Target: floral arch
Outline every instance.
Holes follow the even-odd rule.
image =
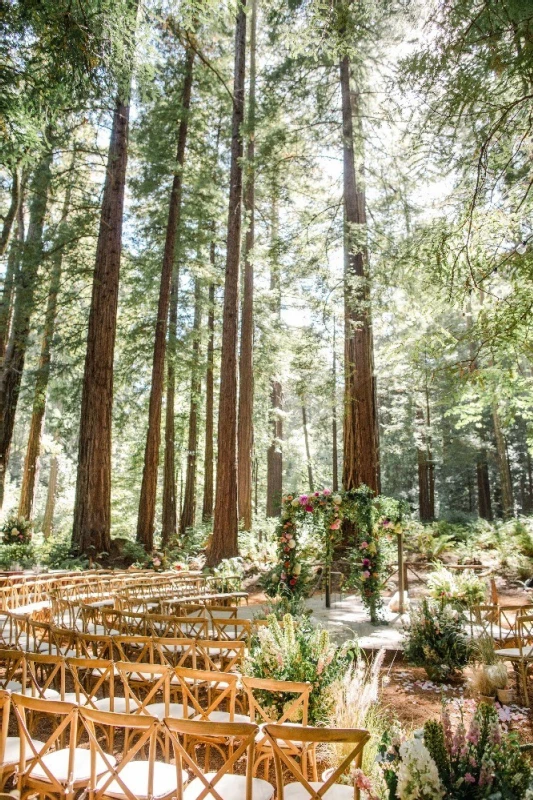
[[[380,593],[384,583],[384,559],[381,545],[383,537],[402,532],[406,506],[404,502],[383,496],[376,496],[365,484],[354,490],[336,492],[326,489],[309,494],[295,495],[290,494],[282,499],[282,510],[278,533],[278,560],[279,592],[287,596],[302,596],[305,591],[305,566],[301,560],[299,552],[299,532],[302,524],[311,522],[324,544],[324,566],[327,570],[331,565],[335,548],[341,540],[344,521],[350,522],[352,531],[348,545],[352,567],[352,582],[359,590],[372,622],[378,622],[382,603]]]

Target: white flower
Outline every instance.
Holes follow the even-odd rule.
[[[340,505],[342,502],[342,496],[341,496],[337,494],[332,497],[332,500],[335,505]]]
[[[298,498],[296,498],[292,500],[291,505],[296,508],[300,506],[300,502]]]
[[[401,761],[398,771],[398,782],[397,793],[399,800],[442,800],[444,792],[438,773],[437,767],[429,752],[422,741],[417,738],[403,742],[400,748],[400,755]]]
[[[301,574],[301,570],[302,568],[300,563],[296,563],[293,568],[292,573],[293,571],[293,575],[297,576]]]
[[[287,544],[290,549],[292,549],[296,547],[296,543],[294,539],[291,539]]]

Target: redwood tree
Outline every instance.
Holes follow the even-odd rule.
[[[201,280],[196,276],[195,283],[195,294],[191,369],[190,400],[187,457],[186,475],[183,506],[180,523],[180,533],[183,537],[188,529],[194,526],[196,515],[196,486],[198,438],[198,422],[201,386],[201,379],[199,367],[201,317],[202,312],[201,303]]]
[[[245,65],[246,25],[245,3],[240,2],[236,20],[231,157],[225,284],[223,314],[222,337],[216,493],[213,534],[208,553],[207,563],[211,566],[218,564],[222,559],[236,556],[238,552],[238,500],[237,477],[237,369],[239,274],[241,228],[243,139]]]
[[[270,412],[272,436],[272,440],[267,452],[267,487],[266,510],[267,517],[279,516],[281,512],[281,504],[283,480],[283,453],[282,449],[283,429],[283,396],[282,385],[279,379],[276,377],[271,379],[271,403]],[[273,310],[277,323],[279,324],[281,313],[281,291],[280,270],[278,260],[278,215],[277,188],[273,187],[272,201],[270,289],[273,296]]]
[[[163,487],[162,532],[162,546],[167,547],[177,534],[177,503],[176,480],[175,445],[175,412],[176,358],[178,307],[179,283],[179,259],[175,260],[171,284],[167,354],[167,374],[165,424],[165,441]]]
[[[30,323],[34,308],[39,268],[43,257],[43,237],[49,192],[52,179],[52,152],[49,144],[36,167],[31,186],[28,233],[22,248],[20,266],[16,281],[16,293],[10,334],[0,378],[0,508],[3,503],[6,472],[27,348],[30,334]],[[50,141],[50,135],[45,138]]]
[[[215,303],[215,287],[213,283],[209,285],[208,333],[206,375],[205,437],[204,460],[204,475],[202,519],[205,523],[210,520],[213,514],[214,456],[214,335]],[[210,247],[210,257],[211,265],[214,266],[215,260],[215,242],[213,237]]]
[[[254,382],[253,365],[254,325],[254,278],[253,255],[255,235],[255,125],[257,0],[251,0],[250,60],[247,129],[246,176],[244,196],[244,206],[247,223],[245,247],[243,291],[241,326],[241,342],[239,368],[238,450],[238,492],[239,518],[245,530],[250,530],[252,526],[252,482]]]
[[[358,100],[353,94],[350,87],[351,71],[349,55],[345,55],[340,62],[340,79],[342,104],[343,160],[343,180],[344,190],[346,266],[344,300],[345,326],[345,361],[343,485],[345,490],[353,489],[363,482],[378,494],[380,489],[379,443],[376,395],[374,373],[368,266],[368,254],[362,238],[366,221],[365,195],[363,186],[357,183],[353,119],[355,113],[359,113]]]
[[[19,271],[24,241],[24,184],[20,191],[20,197],[17,212],[15,231],[10,245],[0,303],[0,359],[4,359],[13,309],[13,303],[15,288],[15,284]]]
[[[143,474],[139,504],[137,531],[137,541],[143,544],[147,553],[153,549],[153,545],[159,456],[162,398],[163,392],[167,326],[169,310],[171,285],[176,246],[177,233],[180,219],[184,165],[193,74],[194,50],[189,46],[186,51],[184,77],[181,101],[181,115],[178,132],[178,141],[176,159],[176,172],[173,181],[170,199],[160,285],[153,357],[151,385]]]

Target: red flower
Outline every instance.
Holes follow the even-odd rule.
[[[296,583],[297,582],[295,578],[292,578],[290,581],[290,585],[294,586]]]

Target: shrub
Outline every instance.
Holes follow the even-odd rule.
[[[69,531],[64,532],[52,535],[42,543],[39,549],[39,560],[42,565],[52,569],[84,570],[88,568],[89,562],[87,558],[78,554],[74,554],[72,550],[71,537]]]
[[[460,613],[449,606],[424,599],[419,607],[411,609],[409,625],[406,630],[404,653],[407,661],[415,666],[423,667],[431,680],[445,680],[463,668],[469,660],[470,649],[462,628],[463,619]]]
[[[454,572],[441,565],[436,564],[433,572],[428,575],[427,584],[431,597],[444,603],[450,603],[455,606],[467,608],[484,602],[486,598],[486,586],[483,580],[472,570],[466,570]]]
[[[30,521],[11,513],[5,520],[1,528],[2,536],[3,545],[25,545],[30,543],[32,534],[32,524]]]
[[[273,614],[268,616],[268,626],[261,627],[253,643],[248,657],[245,663],[245,673],[254,677],[288,681],[310,682],[313,687],[310,698],[309,711],[309,723],[314,725],[326,723],[335,700],[330,687],[337,677],[345,672],[357,653],[357,643],[347,641],[342,648],[332,645],[327,631],[310,625],[306,619],[297,621],[287,613],[283,618],[282,626]],[[292,699],[291,694],[286,696],[265,692],[261,700],[263,705],[271,705],[273,709],[273,719],[279,719],[288,701]]]
[[[28,569],[35,565],[36,561],[36,555],[34,546],[31,542],[24,544],[5,544],[0,546],[0,568],[6,570],[18,563],[22,569]]]

